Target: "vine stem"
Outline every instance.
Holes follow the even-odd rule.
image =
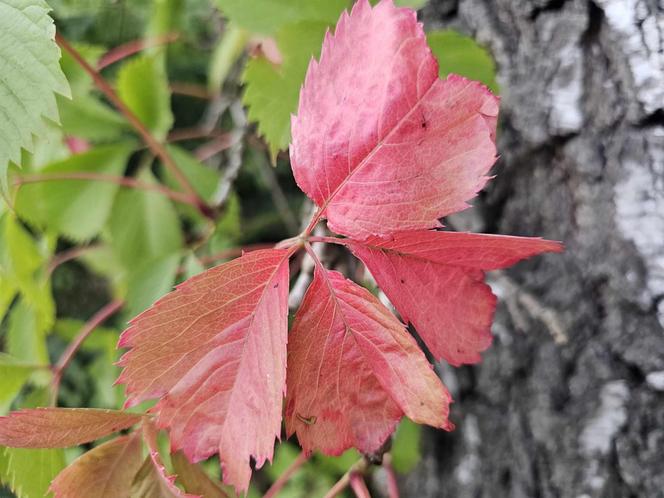
[[[50,181],[96,181],[116,184],[125,187],[158,192],[168,197],[177,202],[190,205],[196,208],[200,206],[197,198],[188,194],[172,190],[160,184],[151,184],[129,177],[110,175],[102,173],[84,172],[69,172],[67,173],[50,173],[27,175],[21,176],[15,181],[15,185],[19,186],[25,184],[38,183]]]
[[[348,246],[348,240],[343,238],[326,236],[311,236],[306,239],[310,242],[330,243],[339,245]]]
[[[87,322],[86,322],[77,335],[64,351],[56,364],[53,368],[53,377],[51,385],[52,389],[52,396],[51,401],[52,407],[56,405],[61,380],[64,372],[84,342],[94,330],[122,307],[124,303],[122,300],[114,300],[103,307]]]
[[[349,479],[350,484],[351,488],[354,492],[357,498],[371,498],[370,494],[362,475],[356,472],[350,474]]]
[[[297,458],[293,462],[278,478],[272,485],[264,495],[263,498],[275,498],[281,490],[300,467],[309,460],[309,456],[303,451],[301,451]]]
[[[97,70],[90,65],[75,48],[68,43],[60,34],[56,32],[56,43],[64,50],[69,53],[80,66],[92,79],[97,87],[122,114],[137,132],[154,155],[160,158],[164,165],[173,175],[189,197],[196,200],[196,207],[203,215],[211,219],[215,218],[214,210],[198,195],[184,174],[177,165],[164,146],[150,132],[133,112],[118,96],[110,85]]]
[[[180,37],[179,33],[173,32],[151,38],[135,40],[116,47],[110,50],[101,57],[97,65],[97,70],[101,70],[117,62],[141,51],[145,49],[175,42]]]
[[[47,275],[51,275],[56,268],[69,261],[76,259],[86,253],[93,251],[102,247],[100,244],[91,244],[91,245],[75,247],[58,253],[53,256],[47,268]]]
[[[355,474],[363,475],[367,471],[368,467],[368,462],[364,459],[360,459],[351,467],[329,491],[325,494],[324,498],[334,498],[346,488],[350,485],[351,476]]]

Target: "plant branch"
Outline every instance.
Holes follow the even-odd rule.
[[[367,470],[369,465],[365,458],[361,458],[363,459],[358,460],[325,495],[324,498],[334,498],[346,488],[350,483],[351,476],[354,474],[364,475]]]
[[[263,498],[275,498],[281,490],[300,467],[309,460],[309,456],[308,457],[303,450],[293,462],[279,477],[272,485],[264,495]]]
[[[76,49],[71,46],[58,32],[55,40],[61,48],[70,54],[86,73],[91,77],[98,88],[121,113],[138,133],[154,155],[160,158],[166,168],[171,172],[183,189],[191,198],[196,199],[196,206],[203,215],[211,219],[215,219],[215,212],[204,200],[199,197],[186,177],[177,165],[164,146],[158,141],[133,112],[118,96],[113,89],[100,73],[87,62]]]
[[[369,491],[363,478],[362,474],[356,472],[352,472],[349,477],[350,486],[354,492],[357,498],[371,498]]]
[[[49,173],[29,175],[24,175],[20,177],[15,181],[15,185],[19,185],[34,183],[39,183],[49,181],[95,181],[113,183],[125,187],[158,192],[170,198],[174,201],[190,205],[194,207],[199,207],[197,197],[193,197],[188,194],[176,191],[157,183],[154,184],[143,182],[134,178],[89,172],[68,172],[66,173]]]
[[[53,377],[51,385],[52,389],[52,394],[51,405],[56,406],[57,400],[61,380],[64,372],[83,343],[95,329],[99,326],[122,307],[124,303],[122,300],[114,300],[102,308],[87,322],[86,322],[77,335],[64,351],[53,369]]]
[[[101,247],[101,245],[95,244],[86,246],[74,247],[64,251],[55,254],[49,263],[47,269],[47,275],[51,275],[56,268],[67,262],[77,258],[86,253],[97,249]]]
[[[310,242],[328,243],[340,245],[347,246],[348,240],[344,238],[324,236],[311,236],[306,239]]]
[[[110,50],[100,58],[97,64],[97,70],[101,70],[121,60],[139,52],[145,49],[171,43],[175,41],[179,38],[179,33],[169,33],[151,38],[135,40],[118,46]]]

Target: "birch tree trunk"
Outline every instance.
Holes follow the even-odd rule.
[[[402,484],[405,497],[663,497],[664,489],[664,3],[660,0],[432,0],[422,15],[427,27],[452,27],[472,35],[491,50],[497,62],[502,96],[498,175],[480,204],[479,217],[452,220],[463,228],[518,235],[539,235],[566,242],[566,254],[541,257],[493,278],[494,289],[501,299],[494,328],[495,342],[479,365],[460,369],[440,368],[456,399],[452,417],[458,428],[454,433],[426,432],[424,461]]]

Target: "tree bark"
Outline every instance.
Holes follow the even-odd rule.
[[[441,374],[455,396],[451,419],[458,425],[453,433],[426,431],[423,460],[415,472],[400,483],[407,497],[664,497],[664,108],[664,2],[658,0],[431,0],[422,17],[429,28],[451,27],[472,35],[491,50],[496,60],[502,100],[497,176],[472,214],[452,220],[456,226],[497,233],[541,236],[564,241],[567,253],[536,258],[490,280],[501,301],[496,316],[494,346],[484,354],[482,364],[455,369],[441,365]]]

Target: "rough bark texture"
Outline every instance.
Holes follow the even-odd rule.
[[[428,27],[453,27],[472,35],[491,49],[497,63],[503,99],[498,176],[482,201],[478,217],[452,220],[458,225],[471,224],[473,229],[520,235],[538,235],[565,241],[567,254],[544,256],[492,279],[502,302],[496,316],[494,345],[478,366],[441,370],[456,399],[452,417],[458,428],[454,433],[427,432],[425,455],[417,471],[402,483],[407,497],[664,497],[664,109],[664,3],[660,0],[432,0],[422,15]]]

